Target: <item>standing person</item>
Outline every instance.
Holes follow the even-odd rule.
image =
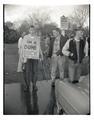
[[[38,69],[38,60],[43,60],[43,57],[42,52],[40,46],[40,42],[38,42],[38,44],[37,44],[39,48],[38,52],[37,50],[38,53],[35,52],[35,53],[31,51],[31,52],[28,53],[27,51],[27,54],[25,52],[24,49],[30,50],[31,49],[36,49],[36,45],[35,47],[34,44],[36,44],[36,41],[33,40],[39,40],[40,41],[40,38],[37,34],[35,30],[35,27],[34,26],[30,26],[29,33],[29,34],[24,37],[23,48],[23,53],[22,51],[23,56],[23,60],[25,68],[24,70],[25,72],[24,71],[25,76],[25,80],[26,82],[27,88],[30,88],[30,81],[32,81],[33,89],[33,90],[37,90],[36,81],[37,81]],[[39,52],[39,56],[37,58],[35,55],[36,58],[31,57],[35,54],[37,55]],[[25,44],[28,43],[28,46]],[[27,57],[27,55],[28,54],[29,57]],[[33,43],[33,46],[32,44]]]
[[[82,39],[83,37],[82,38],[83,34],[83,30],[82,32],[81,28],[78,28],[76,31],[75,37],[71,39],[68,40],[64,46],[62,50],[62,53],[67,56],[69,57],[69,78],[72,83],[78,83],[80,78],[81,72],[81,66],[85,59],[87,59],[88,55],[88,44],[86,40]]]
[[[88,45],[88,55],[90,58],[90,37],[89,36],[85,39],[87,39]]]
[[[21,36],[18,41],[18,51],[19,59],[18,63],[17,72],[23,72],[22,67],[22,45],[23,39],[26,34],[26,32],[23,32]]]
[[[52,31],[53,32],[53,36],[51,40],[50,39],[50,43],[48,57],[50,57],[52,61],[51,62],[51,74],[52,84],[53,88],[55,85],[55,81],[57,68],[58,66],[60,74],[60,79],[63,80],[64,78],[64,63],[65,59],[62,53],[62,49],[66,41],[65,37],[62,35],[61,36],[61,32],[59,28],[57,28]]]

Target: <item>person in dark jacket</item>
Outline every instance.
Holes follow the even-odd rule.
[[[62,49],[66,41],[66,38],[62,35],[61,34],[61,30],[58,28],[57,28],[52,31],[53,35],[53,36],[50,41],[49,50],[48,57],[50,57],[52,61],[51,62],[51,72],[52,86],[55,86],[55,82],[56,74],[57,66],[59,69],[60,75],[60,79],[63,80],[64,78],[64,63],[65,59],[62,52]]]
[[[79,27],[76,31],[75,37],[71,39],[68,40],[64,46],[62,50],[62,53],[67,56],[69,57],[69,78],[72,83],[76,83],[79,82],[81,71],[81,66],[82,64],[85,60],[86,59],[88,58],[88,44],[86,40],[84,39],[83,39],[82,35],[83,37],[83,32]]]

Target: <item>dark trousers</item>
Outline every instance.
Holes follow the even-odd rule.
[[[36,85],[37,78],[38,72],[37,74],[38,70],[38,60],[32,59],[28,59],[26,63],[25,64],[24,77],[25,81],[27,86],[30,86],[30,81],[32,81],[33,85]]]

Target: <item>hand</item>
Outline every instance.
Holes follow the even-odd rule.
[[[52,58],[48,57],[48,61],[52,60],[50,59]]]
[[[57,57],[58,56],[60,55],[60,51],[59,49],[56,53]]]
[[[69,56],[72,57],[73,55],[73,53],[70,53]]]
[[[89,56],[85,56],[87,57],[84,57],[82,61],[84,64],[89,62]]]
[[[38,59],[41,61],[43,61],[43,57],[42,57]]]
[[[22,70],[26,70],[25,69],[26,66],[24,62],[22,65]]]

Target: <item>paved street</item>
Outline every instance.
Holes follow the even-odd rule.
[[[26,92],[24,92],[24,82],[23,73],[17,73],[17,67],[18,57],[17,48],[17,44],[14,44],[10,45],[6,44],[5,47],[5,56],[4,61],[5,59],[4,70],[4,99],[4,114],[57,114],[56,111],[55,90],[51,88],[50,73],[49,62],[49,60],[47,65],[47,63],[46,57],[43,62],[39,63],[39,69],[37,85],[38,87],[38,92],[32,91],[32,84],[31,86],[31,90]],[[89,84],[87,84],[85,83],[84,76],[82,77],[81,77],[79,86],[78,87],[84,88],[88,85],[88,90],[85,89],[85,91],[89,92]],[[87,66],[84,65],[83,68],[84,74],[87,74]],[[66,77],[65,80],[66,81],[68,81]],[[67,68],[66,71],[67,73]],[[70,91],[69,89],[68,91]],[[61,91],[60,93],[62,93]],[[89,78],[88,79],[89,81]]]
[[[55,92],[54,87],[52,90],[51,87],[51,81],[41,81],[37,82],[38,91],[32,91],[32,84],[31,87],[30,91],[24,91],[24,87],[23,85],[19,83],[5,84],[5,108],[4,113],[7,114],[54,114],[55,96]]]

